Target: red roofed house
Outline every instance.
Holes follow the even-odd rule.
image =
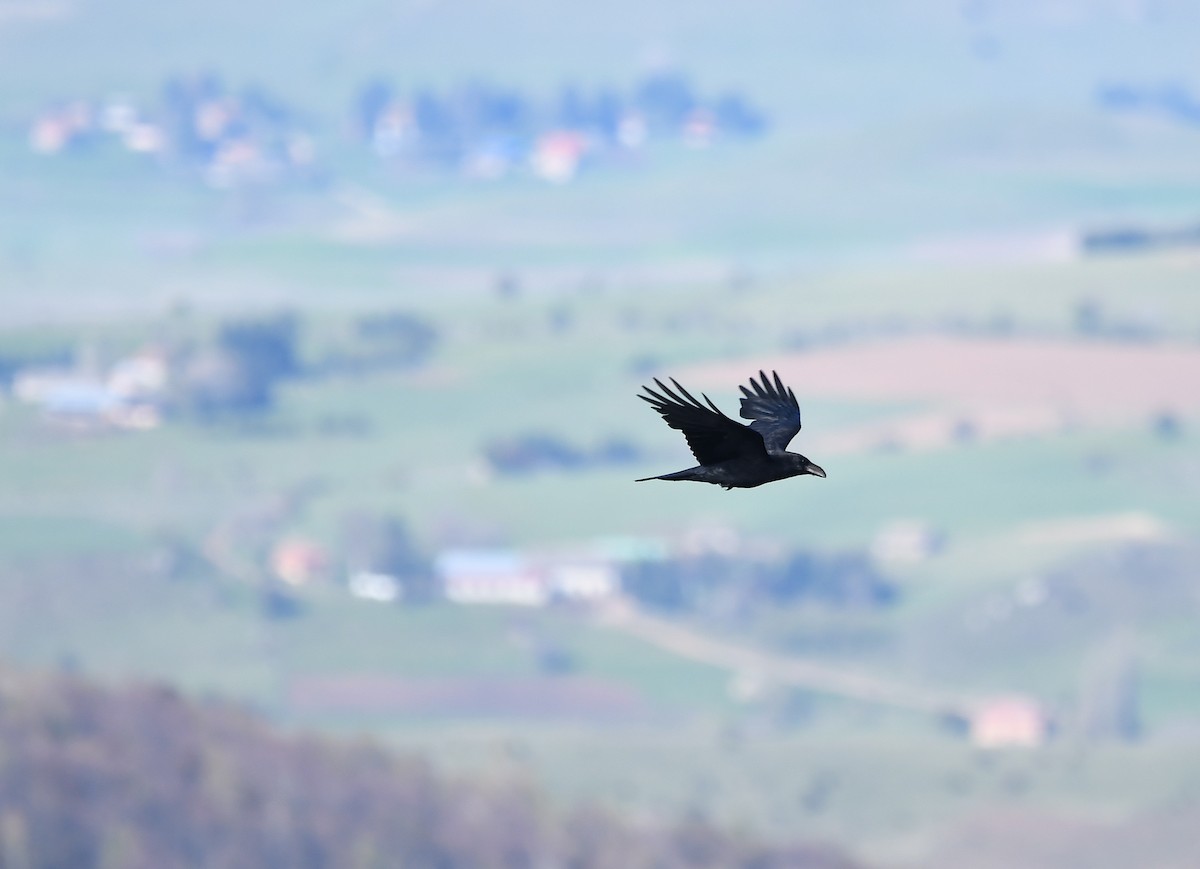
[[[970,713],[970,739],[975,746],[988,749],[1016,747],[1030,748],[1044,745],[1049,735],[1051,721],[1042,706],[1034,699],[1019,695],[1013,695],[993,698],[980,703]]]
[[[329,560],[324,549],[315,543],[301,538],[289,538],[278,542],[271,555],[271,569],[275,576],[289,585],[298,586],[307,584],[323,576],[328,568]]]

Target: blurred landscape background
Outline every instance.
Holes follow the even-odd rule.
[[[288,4],[266,0],[0,0],[0,734],[0,866],[440,866],[1189,867],[1200,798],[1200,6],[1183,0],[905,0],[855,3],[410,0]],[[632,480],[691,465],[684,441],[634,396],[650,378],[672,376],[733,414],[738,383],[774,368],[799,396],[805,427],[793,445],[829,473],[746,491]]]

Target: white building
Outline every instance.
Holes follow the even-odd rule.
[[[597,559],[574,559],[569,558],[550,562],[546,568],[546,573],[552,593],[565,599],[592,602],[607,598],[617,593],[620,587],[620,576],[615,566],[608,562]]]
[[[360,599],[389,603],[397,601],[402,596],[402,588],[398,579],[388,574],[368,571],[361,571],[351,576],[348,581],[348,587],[351,595]]]
[[[440,579],[444,596],[452,602],[463,604],[507,604],[531,606],[544,605],[550,598],[549,585],[543,573],[532,566],[518,553],[506,550],[453,550],[439,555],[435,561],[435,570]]]
[[[169,378],[168,365],[164,354],[153,351],[144,352],[119,360],[108,373],[107,386],[110,392],[124,400],[138,400],[156,398],[166,390]]]
[[[435,569],[440,579],[444,596],[452,602],[466,604],[502,604],[540,606],[556,599],[584,602],[594,602],[616,594],[620,586],[619,571],[610,560],[584,554],[544,555],[529,556],[510,550],[482,549],[478,550],[456,550],[443,553],[435,561]]]
[[[941,550],[945,544],[944,535],[923,522],[914,520],[897,520],[886,525],[875,535],[870,547],[871,554],[876,562],[886,565],[898,565],[919,563],[931,557]]]

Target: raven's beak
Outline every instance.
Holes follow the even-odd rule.
[[[807,474],[823,478],[827,477],[825,471],[820,467],[814,464],[809,464],[807,468]]]

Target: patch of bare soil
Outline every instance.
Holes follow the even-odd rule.
[[[1044,433],[1076,427],[1120,425],[1147,422],[1155,415],[1166,412],[1184,415],[1200,412],[1200,347],[1183,345],[1143,345],[1032,339],[969,339],[939,336],[926,336],[801,353],[780,354],[695,366],[675,375],[687,386],[724,391],[760,370],[777,370],[802,400],[812,397],[871,402],[919,403],[929,408],[919,413],[824,434],[808,443],[834,453],[892,446],[911,449],[934,449],[961,440]]]

